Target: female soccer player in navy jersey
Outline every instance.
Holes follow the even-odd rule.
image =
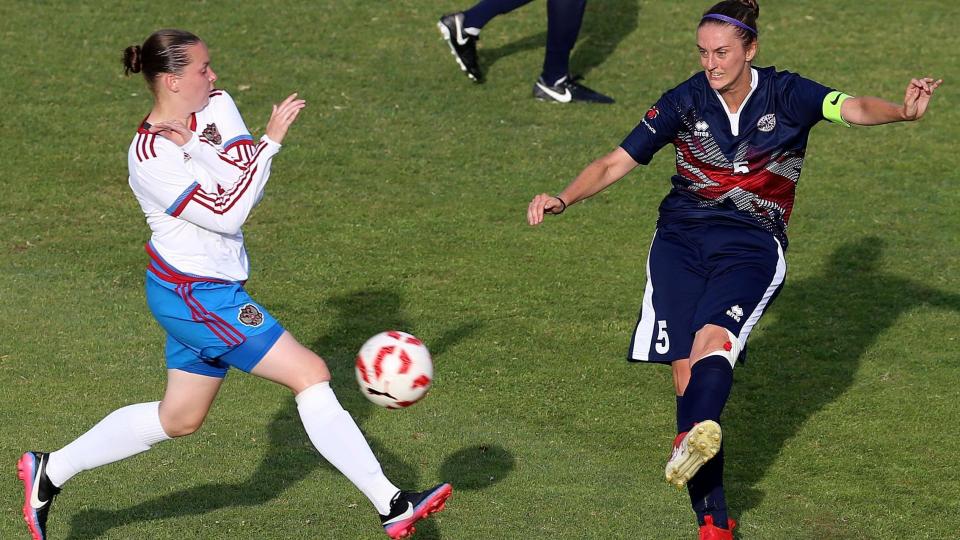
[[[699,522],[701,539],[731,538],[735,522],[728,518],[722,484],[722,433],[718,422],[731,388],[734,363],[743,359],[749,333],[784,285],[786,232],[810,129],[822,119],[841,125],[872,125],[921,119],[932,95],[942,81],[924,78],[910,80],[901,106],[875,97],[854,97],[789,72],[751,66],[758,49],[758,4],[751,0],[725,0],[706,10],[699,23],[696,38],[703,70],[662,96],[616,150],[588,165],[559,195],[539,194],[528,204],[527,219],[532,226],[541,223],[545,214],[560,214],[569,206],[595,194],[622,178],[639,164],[648,164],[654,153],[670,142],[676,147],[677,174],[672,177],[673,188],[660,204],[658,223],[648,255],[646,292],[628,355],[631,361],[671,364],[677,399],[677,436],[665,472],[667,481],[681,488],[686,483]]]
[[[155,98],[153,108],[138,128],[128,151],[129,182],[153,233],[146,247],[150,260],[145,280],[148,305],[166,334],[167,388],[161,401],[131,405],[114,411],[83,435],[56,452],[25,452],[17,466],[25,491],[23,513],[34,540],[45,540],[48,511],[64,483],[77,473],[142,453],[161,441],[194,433],[204,420],[230,366],[288,387],[294,394],[305,430],[318,451],[368,497],[379,513],[384,530],[392,539],[412,535],[414,522],[441,509],[453,488],[444,483],[422,492],[401,491],[389,481],[349,413],[342,408],[329,385],[330,374],[323,360],[301,344],[243,290],[249,267],[240,227],[262,197],[272,162],[288,130],[306,104],[295,93],[274,107],[264,135],[256,146],[228,94],[213,87],[217,77],[211,66],[207,46],[196,35],[180,30],[158,30],[140,46],[127,47],[124,57],[125,72],[142,72]]]

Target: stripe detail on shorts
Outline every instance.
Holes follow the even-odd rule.
[[[650,255],[651,249],[648,249],[648,255],[646,263],[646,283],[641,310],[641,317],[636,327],[632,342],[631,355],[631,359],[639,361],[645,361],[649,360],[649,353],[653,332],[653,328],[656,317],[652,301],[653,289],[650,268]],[[657,233],[657,229],[655,229],[651,243],[651,247]]]
[[[743,325],[739,334],[737,337],[742,351],[745,347],[750,333],[761,317],[764,311],[783,284],[786,273],[786,263],[781,244],[777,238],[773,237],[777,247],[778,260],[774,277],[764,294],[761,300]]]
[[[227,346],[236,346],[241,344],[246,340],[245,336],[227,322],[217,315],[206,310],[192,295],[192,283],[177,284],[176,291],[190,311],[194,321],[202,323],[215,335],[224,342]]]

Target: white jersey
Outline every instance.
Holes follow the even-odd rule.
[[[272,157],[279,151],[280,145],[265,135],[255,147],[232,100],[225,92],[215,90],[206,108],[191,118],[191,130],[201,126],[201,134],[194,133],[192,139],[182,147],[161,136],[150,134],[145,125],[140,126],[128,152],[129,182],[153,233],[146,249],[152,258],[151,270],[169,281],[245,281],[248,277],[249,264],[243,241],[241,226],[261,197],[269,176]]]

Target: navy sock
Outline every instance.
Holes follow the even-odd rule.
[[[576,42],[580,30],[586,4],[586,0],[548,0],[547,5],[548,25],[546,51],[541,77],[545,83],[552,86],[569,73],[569,61],[570,53]]]
[[[678,401],[678,427],[683,431],[689,430],[694,423],[706,420],[718,421],[729,395],[733,381],[733,369],[728,360],[718,354],[704,358],[695,363],[691,370],[691,377],[682,399]],[[704,524],[704,518],[708,513],[712,516],[715,525],[726,528],[728,519],[722,479],[723,471],[723,451],[722,446],[717,455],[705,464],[687,484],[692,506],[697,515],[700,525]],[[680,425],[682,419],[684,424]]]
[[[679,416],[690,421],[691,424],[705,420],[719,421],[720,415],[729,396],[733,381],[733,369],[728,360],[720,355],[713,355],[701,359],[693,365],[689,382],[683,396]]]
[[[514,10],[532,1],[533,0],[482,0],[464,12],[464,28],[481,28],[487,24],[490,20],[497,16]]]
[[[696,514],[699,524],[703,525],[707,514],[712,515],[714,525],[723,528],[727,528],[728,524],[727,508],[722,481],[724,461],[724,453],[722,445],[720,450],[714,458],[707,462],[687,484],[692,507]]]
[[[681,433],[685,431],[688,431],[692,424],[688,424],[688,420],[681,415],[681,411],[683,411],[682,402],[683,396],[676,396],[676,414],[677,434]]]

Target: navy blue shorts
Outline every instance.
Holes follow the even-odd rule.
[[[284,328],[261,306],[252,299],[240,283],[199,281],[179,283],[161,278],[155,272],[147,270],[146,289],[147,302],[156,319],[167,334],[165,354],[167,368],[213,377],[223,378],[231,366],[249,373],[284,333]]]
[[[666,363],[689,357],[695,333],[708,323],[725,328],[738,338],[741,348],[739,360],[744,361],[747,340],[751,331],[782,288],[786,272],[786,264],[781,246],[774,236],[760,228],[734,222],[700,221],[682,221],[661,225],[655,232],[647,262],[647,282],[639,319],[631,341],[627,360]]]

